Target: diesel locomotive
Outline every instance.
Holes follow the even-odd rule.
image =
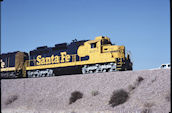
[[[75,40],[69,44],[65,43],[57,44],[53,47],[42,46],[30,51],[29,53],[17,51],[16,52],[1,54],[1,78],[18,78],[43,77],[56,76],[61,75],[78,74],[97,73],[106,72],[119,71],[132,70],[132,65],[133,65],[130,59],[130,55],[125,53],[125,47],[123,46],[116,45],[111,43],[110,38],[109,38],[105,36],[101,36],[97,37],[93,40],[83,40],[79,41]]]

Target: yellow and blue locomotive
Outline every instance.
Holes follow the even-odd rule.
[[[100,36],[95,38],[95,40],[84,40],[78,41],[74,40],[72,43],[68,44],[67,43],[57,44],[53,47],[49,47],[45,46],[39,47],[34,50],[30,51],[29,53],[21,52],[16,52],[4,54],[1,54],[1,76],[2,78],[19,77],[36,77],[55,76],[60,75],[77,74],[84,73],[82,74],[93,73],[106,72],[119,71],[132,70],[132,63],[130,59],[130,55],[129,54],[125,55],[125,47],[123,46],[113,45],[108,37]]]

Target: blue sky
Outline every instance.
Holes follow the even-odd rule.
[[[158,67],[163,63],[170,63],[170,5],[169,0],[4,0],[1,4],[1,46],[1,52],[3,53],[15,51],[23,51],[28,52],[34,49],[39,46],[53,46],[58,43],[62,43],[65,42],[69,43],[75,38],[79,40],[88,39],[93,40],[96,36],[100,36],[102,35],[107,36],[111,39],[112,43],[119,45],[124,45],[129,52],[130,50],[132,54],[132,58],[134,65],[134,70],[141,70],[154,68]]]

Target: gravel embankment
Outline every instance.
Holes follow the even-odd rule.
[[[159,69],[157,70],[129,71],[121,72],[115,72],[94,74],[78,75],[70,75],[54,77],[38,78],[21,79],[9,80],[1,80],[1,105],[2,113],[166,113],[170,112],[170,104],[171,99],[170,92],[171,94],[170,85],[170,75],[171,69]],[[114,90],[124,89],[128,94],[128,99],[122,104],[112,107],[109,104],[110,99]],[[83,97],[75,102],[69,105],[69,99],[73,91],[78,91],[82,93]],[[138,80],[139,76],[142,80]]]

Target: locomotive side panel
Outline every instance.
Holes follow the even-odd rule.
[[[49,75],[51,76],[56,75],[60,75],[77,73],[81,73],[81,66],[77,65],[76,67],[75,62],[80,61],[88,60],[90,58],[87,56],[82,58],[77,55],[77,51],[79,46],[82,45],[86,41],[84,40],[82,41],[77,41],[73,42],[68,45],[66,43],[60,44],[56,44],[55,47],[46,48],[38,49],[31,51],[30,50],[30,55],[29,66],[26,67],[28,77],[32,77],[31,73],[36,73],[32,76],[45,76]],[[53,72],[53,74],[47,74],[51,72]],[[70,65],[71,62],[74,65]],[[48,73],[46,74],[40,74],[42,73]],[[36,74],[37,73],[39,74]]]
[[[56,44],[55,47],[46,48],[38,49],[31,51],[30,52],[30,66],[33,66],[44,65],[57,63],[61,62],[62,64],[66,58],[66,60],[68,62],[72,62],[72,58],[70,57],[75,57],[76,61],[79,61],[79,58],[77,54],[78,47],[84,43],[86,41],[80,41],[76,42],[72,42],[71,44],[67,45],[66,43],[60,44]],[[67,58],[65,57],[69,57]],[[83,57],[82,59],[84,59]],[[77,56],[74,56],[75,55]]]

